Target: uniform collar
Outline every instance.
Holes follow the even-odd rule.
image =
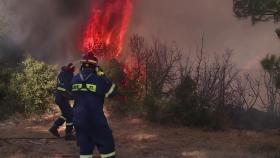
[[[95,72],[90,68],[85,68],[81,71],[83,72],[81,73],[88,74]]]

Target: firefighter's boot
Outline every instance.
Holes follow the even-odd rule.
[[[73,133],[73,125],[71,124],[72,125],[67,125],[66,123],[65,136],[65,140],[70,140],[68,141],[75,140],[76,140],[76,138],[74,134]]]
[[[49,132],[53,135],[58,138],[60,138],[60,136],[58,130],[59,126],[53,125],[49,130]]]

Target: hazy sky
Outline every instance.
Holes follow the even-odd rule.
[[[129,30],[129,35],[133,33],[138,33],[149,38],[158,37],[167,42],[176,41],[181,48],[187,53],[191,51],[194,52],[197,47],[200,43],[201,36],[204,31],[205,37],[205,49],[208,54],[220,53],[228,49],[234,49],[234,61],[238,63],[243,69],[247,69],[259,67],[259,62],[266,54],[271,53],[280,54],[280,39],[278,39],[274,31],[278,24],[272,22],[262,23],[252,26],[250,20],[239,20],[234,17],[232,10],[232,0],[133,0],[134,4],[134,8]],[[75,7],[67,5],[70,1],[59,0],[29,0],[23,4],[18,2],[22,0],[0,0],[0,17],[5,17],[11,21],[9,28],[12,30],[10,36],[23,45],[31,52],[35,52],[34,56],[38,56],[43,59],[47,58],[52,59],[51,56],[55,56],[58,61],[60,59],[65,60],[65,56],[70,56],[67,54],[73,54],[76,38],[76,32],[80,31],[80,27],[82,26],[87,9],[84,7]],[[89,6],[85,3],[92,0],[81,0],[82,6]]]
[[[130,27],[130,33],[139,33],[148,37],[159,37],[167,41],[176,41],[181,48],[184,48],[185,52],[194,51],[199,43],[203,31],[205,34],[206,49],[209,54],[223,52],[228,48],[234,50],[234,61],[238,63],[241,68],[248,69],[259,67],[259,62],[266,54],[271,53],[279,54],[280,46],[280,41],[274,32],[277,25],[272,22],[262,23],[252,26],[250,20],[239,20],[235,18],[232,9],[232,0],[135,0],[134,11]]]

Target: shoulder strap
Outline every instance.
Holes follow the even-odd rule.
[[[84,82],[85,81],[83,76],[82,73],[79,73],[80,79]]]
[[[92,72],[91,74],[89,74],[85,79],[84,77],[81,72],[80,74],[79,72],[80,80],[81,78],[82,82],[86,82],[89,78],[93,76]]]

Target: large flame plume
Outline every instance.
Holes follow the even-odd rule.
[[[83,52],[94,52],[97,56],[101,57],[110,58],[114,58],[118,57],[121,53],[124,39],[127,29],[132,10],[132,0],[106,0],[101,3],[93,2],[90,16],[87,24],[84,31],[83,36],[81,47]]]

